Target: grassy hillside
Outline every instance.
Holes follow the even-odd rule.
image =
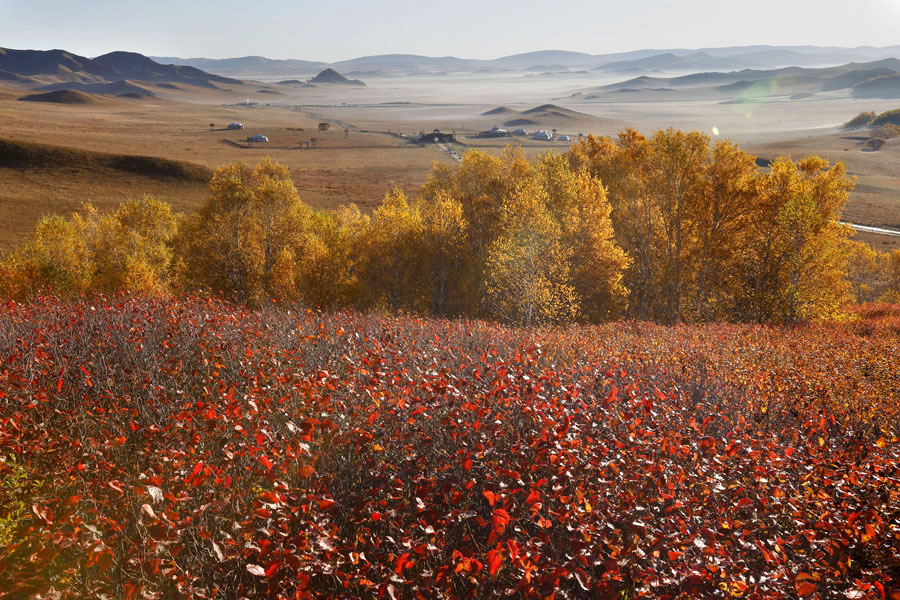
[[[38,168],[62,168],[95,170],[104,169],[119,171],[126,174],[142,175],[149,177],[201,182],[207,182],[212,174],[210,169],[183,161],[176,161],[158,157],[130,155],[96,152],[67,147],[18,141],[0,138],[0,167],[33,169]]]
[[[95,152],[75,148],[25,142],[0,138],[0,220],[4,225],[0,229],[0,248],[9,249],[18,244],[32,229],[39,218],[49,213],[66,214],[76,210],[85,202],[91,202],[101,209],[112,208],[129,198],[152,194],[171,203],[178,210],[191,210],[201,204],[212,170],[192,163],[155,157]]]
[[[894,360],[900,338],[900,306],[865,307],[854,324],[789,328],[719,325],[668,328],[636,323],[552,330],[508,329],[477,322],[397,319],[274,308],[254,313],[208,300],[99,299],[89,304],[3,305],[0,328],[4,375],[0,383],[0,542],[0,598],[45,596],[51,589],[68,597],[476,598],[801,597],[894,598],[898,589],[900,384]]]

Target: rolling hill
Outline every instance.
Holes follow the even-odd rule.
[[[101,104],[107,100],[101,97],[75,90],[67,89],[62,90],[34,94],[19,98],[19,100],[29,102],[43,102],[61,104]]]
[[[6,139],[0,138],[0,168],[35,169],[82,169],[91,171],[102,170],[110,170],[159,179],[169,179],[203,183],[208,182],[212,174],[211,170],[201,165],[158,157],[105,153],[74,148]]]
[[[868,62],[890,57],[900,57],[900,46],[843,48],[837,47],[753,45],[748,46],[692,49],[649,49],[603,54],[593,54],[560,50],[543,50],[518,54],[492,59],[464,59],[451,56],[433,57],[411,54],[393,54],[366,56],[329,63],[320,61],[271,59],[258,56],[219,59],[199,58],[157,57],[156,62],[193,67],[221,75],[238,75],[249,78],[263,76],[308,75],[329,67],[357,75],[380,76],[419,73],[488,73],[500,71],[553,71],[569,69],[594,69],[607,72],[648,72],[661,71],[675,73],[700,70],[774,69],[787,66],[824,67],[856,62]]]
[[[852,90],[852,95],[857,98],[872,98],[889,99],[900,98],[900,71],[893,74],[880,76],[860,83],[854,86]]]
[[[520,111],[504,106],[500,106],[482,113],[482,117],[498,117],[504,119],[503,127],[527,128],[540,127],[559,127],[581,123],[596,123],[598,119],[590,115],[572,110],[553,104],[545,104],[535,107]]]
[[[663,77],[641,76],[624,81],[583,91],[588,99],[600,99],[610,92],[664,90],[680,93],[684,96],[724,97],[739,95],[744,98],[758,98],[845,91],[857,97],[888,98],[900,96],[890,95],[900,93],[893,77],[900,74],[900,59],[889,58],[865,63],[855,62],[837,66],[821,68],[790,67],[763,70],[753,69],[725,72],[703,72],[675,77]]]
[[[39,51],[0,48],[0,78],[28,88],[55,91],[62,89],[75,89],[86,92],[118,95],[128,93],[153,94],[149,90],[141,88],[141,82],[191,85],[215,89],[216,84],[231,85],[241,85],[242,81],[208,73],[191,66],[160,64],[141,54],[130,52],[112,52],[92,59],[61,50]]]
[[[312,84],[329,84],[344,85],[365,86],[366,84],[359,79],[351,80],[345,77],[332,68],[327,68],[308,81]]]

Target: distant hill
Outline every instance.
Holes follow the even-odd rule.
[[[534,108],[523,111],[521,114],[536,118],[549,118],[572,119],[579,117],[590,117],[590,115],[574,111],[552,104],[546,104]]]
[[[313,78],[309,80],[309,83],[316,84],[329,84],[348,85],[365,86],[365,83],[360,80],[350,80],[331,68],[326,68]]]
[[[900,59],[889,58],[865,63],[855,62],[837,66],[820,68],[788,67],[768,70],[750,69],[726,72],[704,72],[675,77],[659,77],[643,76],[581,92],[592,94],[587,97],[594,100],[606,93],[624,90],[641,91],[664,89],[679,91],[682,95],[697,94],[741,95],[745,98],[757,98],[778,95],[793,96],[852,89],[853,96],[892,98],[895,91],[894,75],[900,74]]]
[[[519,112],[505,106],[499,106],[499,107],[492,109],[482,113],[482,116],[492,116],[510,114],[517,114]]]
[[[423,73],[486,73],[507,71],[563,71],[567,69],[592,69],[612,73],[724,71],[748,69],[774,69],[789,66],[824,67],[856,62],[868,62],[890,57],[900,57],[900,46],[843,48],[837,47],[755,45],[751,46],[690,49],[647,49],[598,55],[560,50],[543,50],[490,59],[464,59],[451,56],[433,57],[410,54],[393,54],[366,56],[330,63],[305,60],[283,60],[254,56],[224,59],[156,57],[158,63],[192,66],[218,75],[238,75],[245,78],[295,76],[317,73],[327,66],[345,73],[367,74],[371,77]]]
[[[894,109],[881,113],[871,121],[871,126],[879,126],[891,124],[892,125],[900,126],[900,109]]]
[[[211,74],[190,66],[162,65],[141,54],[130,52],[113,52],[93,59],[94,63],[110,69],[114,72],[116,78],[155,82],[179,82],[195,85],[208,86],[213,82],[232,85],[242,84],[239,80],[233,79]]]
[[[504,106],[499,106],[480,114],[484,117],[499,117],[503,119],[503,126],[511,128],[526,127],[560,127],[574,124],[579,122],[583,123],[588,122],[595,123],[599,120],[594,116],[572,110],[553,104],[546,104],[520,111]]]
[[[0,70],[20,75],[54,75],[81,72],[102,76],[111,75],[110,71],[100,65],[95,64],[89,59],[61,50],[38,51],[34,50],[20,50],[0,48]]]
[[[178,83],[206,87],[216,87],[215,84],[240,85],[241,81],[211,74],[190,66],[168,65],[160,64],[141,54],[130,52],[113,52],[91,59],[61,50],[39,51],[0,48],[0,69],[4,74],[3,78],[35,88],[40,88],[52,91],[71,87],[78,90],[96,93],[149,93],[145,90],[123,88],[120,82],[133,81],[157,83]],[[112,86],[110,90],[101,89],[103,86]]]
[[[76,90],[92,94],[100,94],[120,96],[127,94],[138,94],[152,96],[156,95],[152,90],[139,82],[135,82],[128,80],[118,80],[120,81],[97,83],[88,83],[66,82],[51,84],[43,86],[40,89],[52,91],[69,90]]]
[[[248,56],[235,58],[219,59],[200,58],[150,57],[155,61],[162,64],[171,64],[194,67],[207,72],[225,76],[239,77],[301,75],[316,73],[329,64],[316,61],[271,59],[259,56]]]
[[[900,98],[900,72],[895,74],[878,77],[855,85],[852,90],[852,95],[857,98],[874,98],[889,99]]]
[[[106,99],[76,90],[66,89],[61,90],[29,95],[18,99],[28,102],[43,102],[63,104],[98,104],[103,103]]]

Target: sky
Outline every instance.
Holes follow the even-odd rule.
[[[599,54],[648,48],[694,48],[758,44],[844,46],[900,44],[900,0],[379,0],[15,0],[0,0],[0,47],[43,49],[60,48],[91,57],[115,50],[128,50],[154,56],[225,58],[252,55],[331,62],[360,56],[395,53],[487,59],[536,50],[557,49]]]

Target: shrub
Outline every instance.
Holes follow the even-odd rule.
[[[843,125],[843,129],[857,129],[869,126],[878,115],[874,112],[861,112],[855,117]]]
[[[900,108],[888,111],[887,111],[880,114],[871,121],[871,125],[876,126],[891,124],[900,126]]]
[[[444,321],[270,308],[257,312],[211,300],[97,299],[92,304],[8,304],[0,309],[0,349],[4,363],[0,389],[0,454],[13,454],[27,484],[0,464],[0,508],[10,511],[9,489],[27,490],[27,519],[14,507],[12,543],[0,550],[0,597],[131,598],[516,598],[752,597],[807,597],[820,592],[848,598],[893,597],[898,590],[896,525],[900,520],[896,480],[900,463],[900,390],[896,377],[897,330],[876,323],[897,318],[900,307],[859,308],[860,336],[843,326],[774,327],[723,325],[661,327],[640,322],[548,330],[506,328],[468,321]]]

